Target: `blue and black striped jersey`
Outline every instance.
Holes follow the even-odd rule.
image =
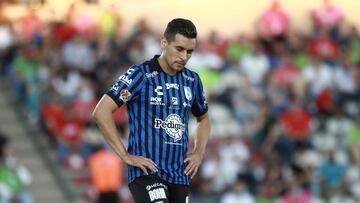
[[[184,159],[186,158],[188,150],[188,122],[191,111],[194,116],[200,116],[206,113],[208,109],[206,98],[199,75],[194,72],[186,68],[172,76],[162,71],[157,59],[160,56],[155,56],[154,58],[139,65],[129,68],[108,91],[107,93],[120,107],[123,103],[127,105],[129,121],[129,131],[128,152],[133,155],[143,156],[152,159],[157,165],[159,170],[157,174],[159,177],[171,183],[189,185],[189,177],[184,174],[185,166]],[[135,178],[145,175],[139,167],[128,166],[128,180],[130,184]]]

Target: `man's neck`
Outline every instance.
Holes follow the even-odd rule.
[[[170,75],[175,75],[176,73],[176,71],[172,69],[171,68],[169,64],[167,62],[164,56],[163,55],[159,55],[161,56],[158,59],[158,61],[162,70],[166,73]]]

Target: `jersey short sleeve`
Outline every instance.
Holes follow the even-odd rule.
[[[119,107],[123,104],[129,103],[130,102],[138,97],[140,91],[143,86],[145,81],[143,75],[143,74],[140,68],[136,66],[133,66],[128,69],[125,73],[121,75],[118,79],[108,90],[106,94],[110,96],[116,103]]]
[[[208,106],[206,98],[206,94],[204,90],[203,91],[203,86],[200,77],[196,74],[197,81],[194,88],[194,100],[191,110],[194,116],[198,117],[204,114],[208,111]]]

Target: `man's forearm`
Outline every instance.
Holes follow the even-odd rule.
[[[129,154],[128,153],[122,142],[119,139],[117,134],[117,130],[114,122],[112,118],[112,112],[104,112],[100,110],[94,112],[94,118],[104,137],[106,141],[117,155],[121,157],[120,158],[124,160],[125,156]]]
[[[199,121],[197,128],[197,133],[195,139],[194,152],[197,153],[204,154],[205,152],[206,146],[208,139],[211,127],[210,122],[208,115],[207,115]]]

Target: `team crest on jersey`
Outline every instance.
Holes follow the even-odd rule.
[[[184,86],[185,99],[186,98],[189,102],[192,98],[192,95],[190,87],[186,86]]]
[[[161,128],[165,130],[168,135],[174,139],[174,142],[178,142],[177,141],[182,139],[182,136],[185,131],[185,125],[184,125],[180,116],[176,114],[170,114],[164,121],[161,119],[156,118],[155,121],[155,125],[154,127],[158,129]]]
[[[127,89],[123,89],[120,93],[120,98],[123,102],[127,103],[126,102],[130,100],[131,94]]]

